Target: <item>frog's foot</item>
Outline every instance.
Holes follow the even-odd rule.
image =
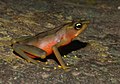
[[[61,68],[65,70],[66,69],[70,69],[70,67],[68,66],[62,66],[58,65],[58,68]]]
[[[31,58],[29,58],[25,59],[29,62],[31,62],[35,64],[37,64],[39,63],[35,60]]]
[[[67,72],[71,70],[71,67],[67,66],[63,66],[65,67],[61,67]]]
[[[65,67],[61,67],[66,70],[66,69],[70,69],[70,67],[68,66],[63,66]]]

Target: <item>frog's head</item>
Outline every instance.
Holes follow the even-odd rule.
[[[66,35],[72,38],[76,37],[77,36],[85,30],[90,22],[91,21],[85,20],[74,20],[72,21],[67,23],[64,27],[66,31]]]

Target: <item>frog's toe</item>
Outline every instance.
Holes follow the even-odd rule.
[[[70,67],[68,66],[63,66],[65,67],[61,67],[66,70],[66,69],[70,69]]]
[[[31,62],[35,64],[37,64],[39,63],[35,60],[30,58],[30,59],[26,61]]]

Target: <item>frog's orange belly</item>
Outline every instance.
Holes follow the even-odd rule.
[[[56,43],[50,43],[44,46],[40,46],[38,47],[43,50],[48,54],[46,56],[50,55],[53,51],[52,48]]]
[[[35,45],[37,47],[43,50],[47,53],[46,56],[50,55],[50,53],[51,55],[53,51],[52,48],[53,46],[57,44],[57,42],[55,41],[48,42],[50,41],[47,42],[45,43],[46,42]]]

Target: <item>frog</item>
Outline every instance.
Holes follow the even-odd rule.
[[[35,58],[45,59],[48,56],[53,53],[57,59],[59,63],[62,68],[62,69],[66,69],[70,67],[67,65],[66,64],[62,58],[62,57],[59,51],[59,47],[65,46],[66,45],[72,42],[74,38],[75,38],[85,30],[88,26],[88,24],[91,22],[88,20],[84,20],[78,19],[76,20],[68,21],[62,25],[60,26],[58,26],[54,28],[47,31],[41,32],[35,35],[31,36],[26,36],[20,37],[20,39],[13,42],[11,46],[12,46],[14,52],[15,52],[24,59],[32,63],[37,64],[38,64],[38,62]]]

